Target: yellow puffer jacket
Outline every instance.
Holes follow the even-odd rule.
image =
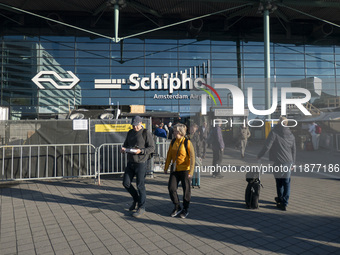
[[[171,162],[175,162],[175,160],[176,160],[176,167],[175,171],[190,171],[188,174],[193,175],[195,163],[195,156],[194,149],[190,140],[189,139],[187,145],[188,155],[184,143],[184,139],[188,139],[183,137],[184,138],[178,139],[177,138],[173,144],[174,145],[170,145],[167,155],[167,157],[164,170],[167,171]],[[179,144],[180,146],[181,144],[179,151],[178,150]],[[176,155],[177,156],[177,161],[176,159]],[[177,154],[177,150],[178,152],[178,156]]]

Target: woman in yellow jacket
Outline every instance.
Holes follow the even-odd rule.
[[[171,162],[173,166],[170,172],[170,176],[168,184],[168,188],[171,199],[175,206],[170,216],[175,217],[179,214],[181,218],[185,218],[189,215],[188,210],[191,197],[191,178],[193,174],[194,170],[195,162],[195,158],[194,149],[191,142],[185,137],[187,128],[184,124],[178,124],[173,127],[173,132],[174,138],[171,143],[167,155],[164,171],[166,174]],[[178,185],[181,180],[183,191],[183,210],[181,209],[180,204],[179,198],[177,192]]]

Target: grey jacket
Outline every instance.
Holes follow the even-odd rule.
[[[296,157],[296,149],[295,138],[288,127],[284,127],[278,123],[272,130],[269,134],[262,149],[258,154],[258,158],[261,158],[269,149],[269,160],[273,161],[276,163],[282,164],[287,163],[291,163],[289,162],[295,163]]]
[[[142,152],[139,154],[131,154],[129,152],[127,156],[128,162],[141,163],[146,162],[149,158],[150,154],[154,152],[155,148],[154,139],[153,141],[152,135],[148,130],[144,131],[144,128],[143,128],[137,132],[136,131],[132,129],[128,132],[127,136],[123,145],[123,147],[128,148],[139,148]],[[143,131],[147,133],[144,140]]]
[[[198,131],[197,130],[194,134],[190,134],[190,141],[191,141],[194,148],[196,158],[197,157],[201,157],[202,142],[200,138],[200,135]]]
[[[213,128],[211,132],[210,139],[209,143],[212,144],[212,149],[215,150],[223,150],[225,146],[222,134],[221,128],[218,126],[217,126]]]

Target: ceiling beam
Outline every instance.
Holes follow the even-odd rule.
[[[163,16],[157,12],[158,11],[152,9],[149,7],[139,3],[135,1],[130,1],[132,0],[128,1],[127,0],[127,4],[136,8],[143,12],[145,12],[153,15],[159,18],[160,18]]]
[[[237,11],[229,15],[227,15],[227,20],[231,19],[238,16],[242,16],[243,14],[248,12],[250,10],[254,8],[254,6],[250,5],[245,7],[244,8]]]
[[[340,6],[339,2],[331,2],[319,0],[271,0],[272,3],[279,3],[287,5],[311,7],[325,7],[340,8]],[[249,3],[258,4],[261,2],[265,2],[265,0],[196,0],[194,2],[216,3],[225,3],[238,4]]]
[[[290,22],[289,18],[279,9],[277,9],[274,13],[280,18],[286,22],[288,22],[286,23]]]

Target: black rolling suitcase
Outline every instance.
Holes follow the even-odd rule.
[[[246,174],[246,179],[248,183],[248,184],[245,191],[245,199],[246,205],[248,209],[258,209],[259,207],[259,199],[261,187],[263,187],[260,180],[260,173],[256,173],[250,172]]]

